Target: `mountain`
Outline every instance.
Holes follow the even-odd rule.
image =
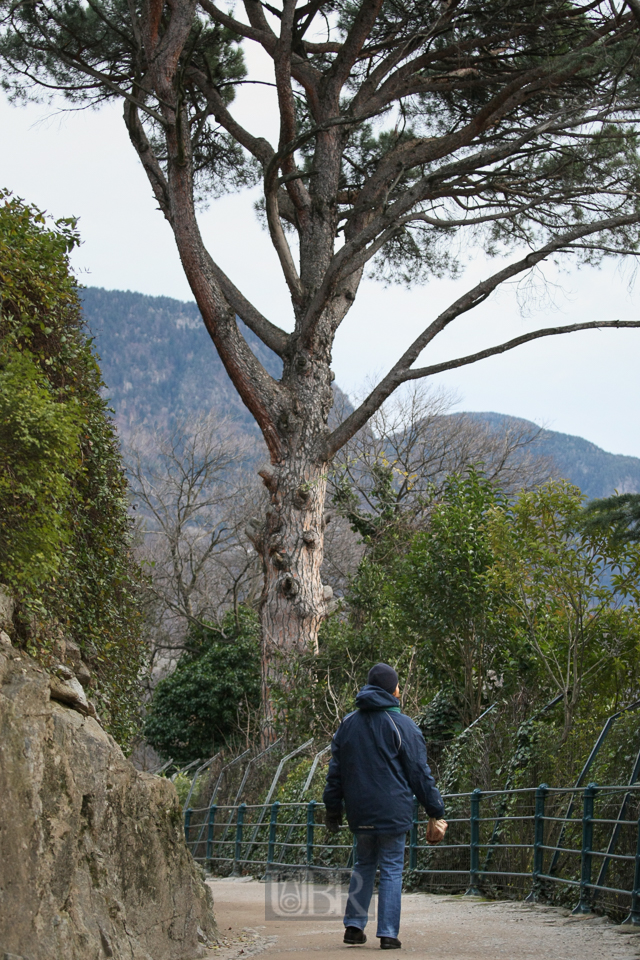
[[[115,410],[120,433],[125,439],[134,424],[149,428],[166,426],[177,417],[214,408],[223,411],[238,423],[239,428],[261,441],[259,430],[231,383],[201,320],[197,305],[165,297],[153,297],[127,291],[109,291],[98,288],[85,288],[82,292],[84,318],[94,338],[106,387],[105,393]],[[536,450],[552,457],[562,475],[577,485],[590,497],[608,496],[614,492],[640,492],[640,458],[609,454],[583,438],[543,429]],[[247,341],[267,370],[276,378],[281,375],[281,360],[241,323]],[[509,417],[499,413],[485,412],[467,415],[489,424],[492,429],[501,430]],[[346,400],[337,387],[335,392]],[[534,429],[535,425],[521,421]]]
[[[575,484],[590,498],[609,496],[615,493],[640,493],[640,458],[609,453],[581,437],[543,429],[536,443],[536,452],[552,457],[561,475]],[[529,421],[492,412],[467,413],[466,415],[489,424],[494,430],[500,430],[506,421],[519,423],[534,430],[539,428]]]
[[[98,288],[86,288],[81,291],[84,317],[100,357],[102,376],[107,386],[105,393],[114,409],[120,433],[125,437],[133,425],[153,428],[166,426],[176,417],[215,408],[223,411],[258,438],[260,434],[253,418],[240,399],[227,374],[202,321],[196,304],[163,297],[153,297],[127,291],[109,291]],[[264,366],[274,377],[280,378],[282,361],[240,322],[241,329],[249,344]]]

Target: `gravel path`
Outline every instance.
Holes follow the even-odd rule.
[[[599,917],[572,917],[569,913],[555,908],[504,901],[487,901],[467,898],[414,893],[404,895],[400,935],[402,951],[389,951],[388,957],[409,954],[419,960],[558,960],[640,960],[640,928],[619,927]],[[343,925],[340,919],[314,920],[267,919],[265,915],[266,884],[243,878],[239,880],[210,880],[221,938],[220,946],[205,953],[212,960],[235,960],[266,952],[269,960],[292,960],[310,953],[323,957],[356,960],[356,955],[370,956],[378,947],[374,925],[370,923],[367,930],[369,942],[361,947],[348,947],[342,944]],[[315,889],[322,895],[323,887]]]

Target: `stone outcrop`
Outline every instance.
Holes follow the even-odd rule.
[[[84,715],[89,715],[97,718],[95,707],[87,698],[83,687],[72,671],[64,665],[60,665],[54,671],[49,680],[51,699],[56,700],[74,708]]]
[[[52,699],[51,676],[21,651],[2,642],[0,646],[0,954],[30,960],[193,960],[203,952],[202,944],[215,935],[211,897],[184,845],[181,811],[173,783],[136,770],[94,717],[57,699]],[[73,690],[80,704],[82,687]],[[60,676],[53,684],[66,682]]]

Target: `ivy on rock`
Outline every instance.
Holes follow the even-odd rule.
[[[137,729],[140,697],[139,678],[145,655],[138,599],[140,572],[131,554],[131,523],[128,513],[127,488],[115,429],[101,391],[103,384],[91,341],[83,327],[77,285],[69,266],[69,254],[80,241],[72,218],[49,223],[42,212],[2,190],[0,204],[0,579],[17,599],[16,639],[45,664],[51,663],[64,638],[77,644],[92,669],[91,694],[107,727],[124,746]]]

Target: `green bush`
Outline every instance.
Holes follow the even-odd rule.
[[[207,630],[194,625],[188,637],[188,648],[181,657],[174,672],[157,684],[145,722],[144,733],[149,743],[164,757],[172,757],[177,764],[185,764],[198,758],[207,759],[223,746],[237,739],[250,715],[259,706],[261,681],[258,619],[254,611],[241,606],[236,617],[232,611],[226,614],[220,627],[212,624]]]
[[[173,780],[178,796],[179,801],[181,806],[184,806],[191,786],[192,778],[188,773],[178,773]]]

